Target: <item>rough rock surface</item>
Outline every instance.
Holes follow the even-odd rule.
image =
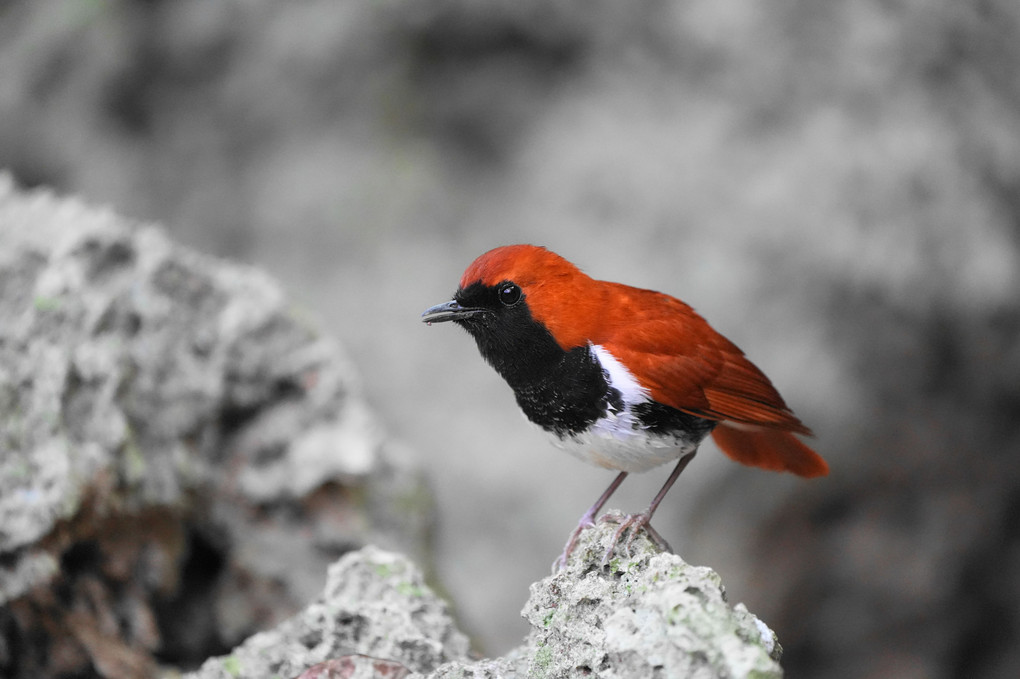
[[[749,677],[763,678],[783,676],[778,661],[782,650],[773,632],[742,605],[729,606],[720,577],[709,568],[688,565],[678,555],[661,553],[640,532],[628,555],[618,547],[605,567],[601,560],[617,525],[607,521],[584,533],[566,568],[534,584],[522,613],[532,628],[524,644],[503,658],[471,665],[453,664],[441,668],[433,677],[491,676],[526,677],[600,677],[617,679],[644,677],[724,678]]]
[[[729,606],[720,577],[710,568],[690,566],[677,555],[661,553],[641,534],[633,543],[631,557],[616,551],[605,568],[599,564],[616,526],[608,522],[588,531],[566,569],[534,585],[523,613],[533,628],[528,640],[527,676],[564,676],[641,677],[664,676],[687,677],[765,677],[782,675],[777,662],[781,651],[774,633],[740,604]]]
[[[211,659],[188,679],[209,679],[295,677],[316,664],[326,677],[330,659],[348,669],[334,676],[391,676],[395,666],[432,679],[518,677],[598,677],[611,678],[678,677],[704,679],[752,677],[760,679],[783,676],[778,661],[781,649],[773,632],[740,604],[729,606],[719,576],[711,569],[689,565],[676,555],[661,553],[640,533],[628,557],[618,549],[605,567],[600,560],[617,525],[607,522],[585,532],[566,569],[535,583],[522,613],[532,627],[524,643],[503,657],[476,661],[468,658],[466,637],[455,629],[443,603],[425,586],[420,572],[406,558],[370,547],[346,556],[330,568],[329,582],[322,597],[300,614],[275,629],[255,635],[227,656]]]
[[[157,660],[172,664],[198,661],[299,609],[319,591],[328,562],[370,541],[398,545],[422,557],[430,507],[420,476],[387,440],[361,397],[352,370],[339,348],[290,308],[277,285],[262,273],[175,247],[155,226],[133,225],[112,213],[43,192],[19,193],[8,176],[0,175],[0,628],[0,676],[9,677],[69,675],[136,676],[151,673]]]
[[[326,587],[320,598],[297,615],[273,629],[253,636],[226,656],[208,659],[200,670],[188,675],[192,679],[233,679],[239,677],[294,677],[314,665],[345,656],[357,654],[382,661],[395,662],[420,672],[429,672],[448,660],[466,659],[469,643],[467,637],[457,630],[445,603],[432,592],[419,569],[406,557],[371,546],[343,557],[330,567]]]

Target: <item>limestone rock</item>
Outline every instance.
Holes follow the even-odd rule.
[[[740,604],[730,607],[719,575],[707,567],[690,566],[677,555],[660,553],[641,533],[632,545],[633,556],[624,555],[619,547],[605,568],[599,564],[616,525],[609,522],[585,533],[578,550],[564,570],[534,585],[524,614],[533,627],[527,643],[531,652],[528,664],[528,676],[589,676],[592,672],[604,677],[672,676],[677,677],[781,677],[777,661],[781,652],[774,633]]]
[[[782,678],[778,659],[782,652],[774,633],[742,605],[729,606],[719,576],[709,568],[691,566],[675,555],[660,553],[641,533],[634,542],[632,556],[616,551],[605,567],[600,562],[616,526],[607,522],[585,532],[567,568],[532,585],[530,597],[522,613],[532,627],[523,644],[501,658],[475,660],[468,658],[466,637],[455,629],[444,605],[426,585],[414,565],[404,557],[371,548],[347,556],[330,568],[329,584],[319,600],[297,616],[273,630],[254,636],[227,656],[211,659],[187,679],[210,679],[337,676],[378,677],[402,675],[405,670],[416,679],[465,679],[601,677],[607,679],[666,677],[706,679]]]
[[[422,573],[406,557],[372,547],[368,547],[344,557],[330,567],[326,588],[321,597],[299,614],[272,630],[255,635],[226,656],[208,659],[199,670],[189,675],[187,679],[219,679],[295,677],[316,665],[325,664],[322,676],[329,676],[330,665],[343,677],[343,667],[354,673],[361,664],[368,665],[360,676],[376,676],[384,673],[376,666],[383,665],[386,676],[394,676],[396,668],[402,666],[418,672],[428,672],[450,659],[467,660],[468,638],[457,630],[446,606],[425,583]]]
[[[523,677],[602,677],[608,679],[667,677],[710,679],[753,677],[760,679],[783,676],[778,661],[782,650],[773,632],[741,604],[729,605],[719,576],[709,568],[688,565],[678,555],[661,553],[641,532],[632,544],[632,556],[619,546],[605,567],[600,563],[617,525],[608,521],[584,533],[566,568],[532,585],[530,597],[522,613],[532,627],[524,645],[506,657],[472,666],[452,664],[440,669],[433,678],[518,676]]]
[[[21,677],[76,673],[90,666],[102,676],[133,676],[151,671],[154,652],[169,662],[195,662],[296,611],[319,591],[327,565],[339,555],[370,541],[401,546],[423,559],[431,505],[421,476],[386,436],[363,400],[354,370],[338,346],[292,309],[277,284],[259,271],[191,252],[170,242],[157,226],[133,224],[111,212],[42,191],[20,192],[8,176],[0,174],[0,627],[0,676]]]

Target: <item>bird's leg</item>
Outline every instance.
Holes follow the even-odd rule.
[[[667,542],[650,526],[650,520],[661,502],[681,473],[694,457],[697,451],[695,450],[681,457],[676,466],[660,490],[655,496],[645,512],[625,517],[614,534],[601,562],[603,566],[608,563],[613,551],[625,531],[630,529],[631,533],[625,545],[626,553],[631,554],[631,545],[636,536],[639,529],[643,527],[655,544],[665,551],[672,551]]]
[[[652,542],[658,546],[661,551],[669,553],[673,553],[674,551],[667,541],[666,541],[650,523],[646,523],[644,528]],[[633,538],[633,534],[628,541],[626,547],[629,552],[630,549],[630,543]]]
[[[599,498],[584,514],[579,521],[577,526],[568,539],[563,552],[553,564],[553,572],[564,569],[570,555],[575,548],[580,535],[585,529],[593,526],[595,518],[612,495],[627,476],[629,472],[621,472]]]

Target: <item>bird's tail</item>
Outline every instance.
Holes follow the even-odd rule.
[[[803,477],[814,477],[827,475],[830,468],[823,458],[788,431],[768,429],[735,428],[723,422],[716,426],[712,433],[713,438],[721,450],[732,459],[743,464],[774,471],[788,471]]]

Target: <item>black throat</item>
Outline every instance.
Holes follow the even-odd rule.
[[[547,328],[533,317],[525,301],[510,307],[503,307],[492,301],[494,293],[488,288],[476,284],[458,292],[457,299],[462,305],[492,309],[487,313],[456,321],[472,335],[482,356],[500,374],[513,390],[518,404],[531,422],[562,438],[583,432],[611,409],[619,410],[623,406],[619,390],[610,388],[607,377],[588,345],[565,350],[559,346]]]

